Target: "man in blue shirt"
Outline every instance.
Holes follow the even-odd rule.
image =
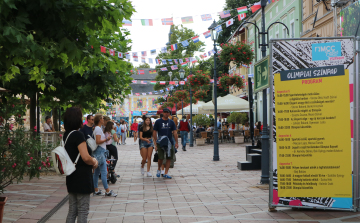
[[[163,162],[163,159],[166,159],[165,172],[164,176],[162,177],[170,179],[172,178],[168,173],[172,157],[174,156],[175,152],[174,145],[176,149],[177,147],[178,149],[178,138],[176,126],[173,120],[169,119],[170,114],[171,116],[171,112],[168,108],[164,108],[166,109],[163,109],[163,118],[156,120],[156,121],[153,128],[153,134],[154,142],[156,142],[158,137],[160,138],[162,136],[167,136],[169,140],[170,140],[172,145],[171,152],[171,156],[169,157],[167,156],[165,151],[156,143],[154,143],[155,150],[158,152],[158,168],[156,176],[160,178],[161,172],[161,166]],[[174,136],[175,142],[173,139]]]
[[[220,129],[221,129],[221,121],[219,119],[217,123],[217,128]]]

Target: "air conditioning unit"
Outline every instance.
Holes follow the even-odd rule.
[[[333,7],[337,6],[335,7],[341,7],[347,4],[350,0],[331,0],[331,6]]]

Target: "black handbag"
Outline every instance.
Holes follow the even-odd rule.
[[[157,151],[154,155],[153,162],[158,162],[158,154]]]

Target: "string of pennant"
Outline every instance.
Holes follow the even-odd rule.
[[[132,56],[134,62],[139,62],[139,55],[141,55],[141,62],[146,63],[146,59],[149,55],[154,56],[159,52],[163,53],[167,53],[168,49],[166,46],[164,47],[141,51],[124,53],[122,52],[115,52],[115,50],[101,46],[100,47],[102,52],[107,54],[107,50],[112,57],[116,55],[120,58],[125,58],[130,61]],[[236,17],[240,21],[246,18],[246,14],[248,11],[247,5],[242,7],[236,8],[238,15],[222,23],[217,25],[214,29],[218,33],[222,31],[222,25],[226,23],[226,28],[227,28],[234,24]],[[196,43],[200,41],[200,36],[198,35],[187,39],[170,45],[170,50],[173,51],[179,49],[180,43],[184,48],[190,45],[189,41]],[[189,61],[194,63],[201,59],[196,57],[194,58],[185,58],[185,63],[183,59],[172,59],[174,62],[174,64],[179,64],[184,67]],[[148,64],[167,64],[167,61],[163,59],[148,58]],[[236,9],[230,9],[218,13],[221,18],[226,18],[231,17],[230,11]],[[142,24],[145,26],[153,26],[153,19],[141,19]],[[173,18],[163,18],[162,21],[163,25],[173,25]],[[250,7],[252,12],[254,12],[261,8],[260,2],[259,2]],[[204,21],[208,21],[212,19],[211,14],[205,14],[201,16]],[[211,37],[211,30],[206,30],[202,35],[205,39]],[[184,22],[192,23],[193,21],[192,16],[188,16],[184,18]],[[124,26],[132,26],[132,22],[128,20],[123,20]],[[214,49],[208,52],[208,56],[214,53]],[[207,56],[205,52],[204,54],[199,56],[203,59]],[[172,71],[173,70],[177,69],[177,66],[171,67]],[[167,71],[166,67],[163,71]],[[168,59],[169,64],[173,64],[169,61]],[[270,0],[267,1],[270,3]],[[272,0],[273,2],[276,0]]]
[[[135,84],[155,84],[159,83],[160,85],[164,85],[168,84],[172,86],[170,86],[164,90],[154,91],[143,93],[136,93],[133,95],[131,96],[139,96],[154,95],[158,95],[171,90],[180,86],[181,85],[185,85],[187,78],[185,78],[184,81],[143,81],[133,80],[132,83]],[[247,81],[246,83],[244,74],[239,76],[242,77],[244,83],[247,85]],[[210,79],[210,83],[214,83],[214,79]],[[166,99],[167,96],[165,95],[166,96],[161,96],[164,97]],[[217,84],[219,84],[219,81],[217,81]]]

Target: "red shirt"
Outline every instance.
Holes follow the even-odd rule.
[[[180,121],[179,128],[180,131],[185,131],[189,132],[190,131],[189,127],[189,123],[188,122]]]
[[[138,124],[139,123],[133,123],[131,126],[131,130],[137,132]]]

